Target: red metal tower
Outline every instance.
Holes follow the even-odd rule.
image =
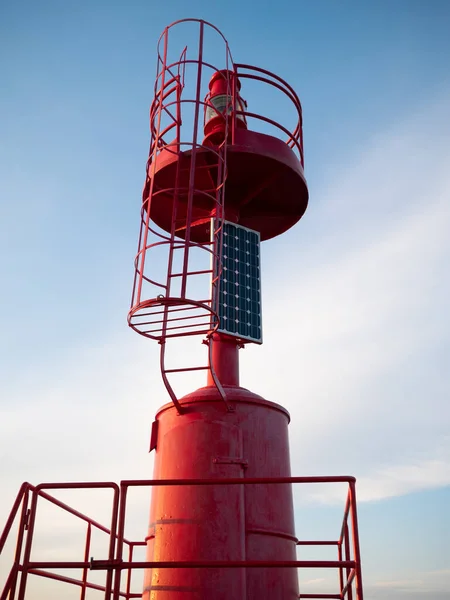
[[[213,27],[199,20],[199,38],[193,57],[184,50],[178,59],[169,58],[169,27],[160,38],[155,94],[150,113],[151,142],[141,215],[141,230],[129,324],[138,332],[160,342],[162,374],[173,403],[160,408],[153,426],[151,449],[156,450],[154,479],[290,477],[287,410],[239,386],[238,351],[245,343],[262,341],[259,269],[259,242],[278,236],[294,225],[307,209],[308,193],[303,171],[302,115],[300,102],[294,90],[278,76],[256,67],[233,63],[226,39],[214,28],[221,42],[221,54],[214,48],[218,63],[212,64],[205,47],[205,32]],[[291,485],[273,487],[261,484],[253,486],[159,488],[153,492],[148,537],[148,560],[174,561],[191,560],[215,561],[297,560]],[[281,567],[277,569],[203,570],[180,570],[155,569],[146,571],[144,599],[178,598],[181,593],[193,598],[277,598],[284,600],[298,598],[297,571]],[[276,89],[290,100],[296,120],[292,131],[261,114],[255,114],[241,95],[250,80]],[[209,348],[208,362],[200,367],[189,365],[175,369],[166,368],[165,361],[172,337],[201,336]],[[171,373],[202,368],[208,371],[207,386],[178,399],[169,381]],[[167,257],[165,279],[158,281],[150,271],[163,265],[152,260],[152,252],[165,246]],[[193,67],[192,98],[186,89],[186,66]],[[285,140],[260,131],[261,123],[272,125]],[[207,288],[198,293],[194,278],[208,274]],[[184,116],[190,109],[189,138],[183,130]]]
[[[75,487],[81,484],[47,484],[35,487],[24,484],[0,542],[0,552],[22,501],[22,526],[27,518],[27,538],[21,528],[15,562],[1,600],[25,597],[27,574],[49,577],[81,586],[82,596],[90,586],[105,592],[105,598],[141,597],[130,591],[130,573],[133,568],[145,569],[143,600],[209,599],[290,600],[297,598],[352,598],[352,582],[356,583],[356,600],[363,600],[354,479],[350,477],[291,478],[288,436],[289,413],[281,406],[239,386],[238,350],[248,343],[262,343],[260,272],[260,242],[281,235],[298,222],[307,208],[308,192],[303,172],[302,111],[296,92],[278,76],[258,67],[234,63],[226,40],[216,28],[201,20],[181,20],[166,28],[158,43],[157,73],[150,113],[151,138],[141,212],[141,224],[129,324],[139,334],[159,342],[161,373],[172,402],[160,408],[153,423],[150,449],[156,452],[153,481],[124,481],[120,487],[100,483],[80,485],[113,488],[114,496],[111,526],[108,558],[88,561],[91,528],[99,525],[83,516],[89,525],[83,563],[31,562],[31,543],[38,499],[43,498],[71,511],[44,490]],[[337,541],[299,542],[295,534],[292,483],[347,482],[349,491],[340,537]],[[127,489],[144,485],[153,485],[149,527],[145,542],[129,542],[124,536]],[[261,93],[273,89],[289,102],[296,123],[290,128],[252,110],[252,98],[243,99],[256,82]],[[299,594],[297,567],[338,567],[339,594]],[[206,344],[204,364],[190,364],[187,351],[182,366],[168,367],[171,349],[177,338]],[[338,561],[297,561],[296,547],[317,544],[338,546]],[[205,370],[206,386],[180,398],[173,388],[172,375]],[[174,28],[193,27],[199,31],[193,55],[185,46],[174,56],[169,47]],[[82,567],[84,579],[77,581],[41,569]],[[106,571],[105,585],[95,587],[87,581],[87,569]],[[134,546],[147,545],[147,561],[139,563],[132,560]],[[121,570],[128,570],[126,591],[121,590]],[[350,548],[349,514],[352,523],[353,557]],[[210,56],[207,47],[212,34],[215,38]],[[129,545],[129,561],[124,560],[123,551]]]

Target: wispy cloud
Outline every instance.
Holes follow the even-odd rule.
[[[423,580],[418,579],[414,580],[399,580],[383,581],[379,581],[374,584],[374,587],[385,588],[394,588],[399,589],[408,590],[412,588],[415,589],[418,587],[422,587],[424,583]]]
[[[310,215],[284,240],[268,243],[265,250],[264,295],[265,344],[261,348],[249,347],[242,353],[243,384],[288,407],[292,415],[291,436],[293,471],[299,473],[355,472],[360,478],[360,499],[373,499],[449,483],[449,381],[442,364],[450,339],[448,263],[450,259],[450,170],[450,130],[446,118],[446,103],[442,101],[398,124],[398,129],[378,134],[364,152],[341,169],[342,174],[311,191]],[[167,399],[159,377],[157,347],[123,330],[100,343],[89,340],[63,361],[24,370],[21,379],[7,390],[1,427],[3,456],[8,456],[3,484],[14,487],[24,478],[44,479],[62,475],[66,478],[121,475],[127,472],[148,476],[145,453],[150,423],[157,407]],[[186,378],[181,388],[185,393],[195,385],[194,378]],[[189,346],[189,356],[203,350]],[[310,227],[316,232],[314,238],[305,234]]]
[[[445,569],[437,571],[423,571],[417,570],[414,576],[409,578],[393,579],[381,579],[370,581],[366,587],[366,591],[374,598],[378,597],[383,598],[388,597],[384,594],[389,593],[389,597],[396,598],[404,598],[410,596],[422,598],[429,600],[433,598],[438,598],[443,600],[448,597],[448,591],[450,583],[450,570]]]
[[[291,438],[294,472],[354,472],[359,478],[359,497],[365,501],[450,484],[449,396],[450,384],[446,369],[450,336],[450,321],[447,308],[450,298],[447,266],[450,259],[450,178],[449,127],[442,124],[444,102],[438,102],[428,111],[400,123],[397,130],[378,135],[371,147],[355,159],[348,174],[328,186],[318,213],[328,226],[317,230],[315,239],[302,244],[302,224],[285,248],[281,243],[277,250],[296,261],[282,260],[265,285],[265,345],[259,356],[267,368],[258,368],[258,350],[251,349],[244,361],[251,374],[247,381],[268,397],[286,404],[292,413]],[[268,367],[275,376],[264,376]]]
[[[359,480],[359,499],[369,501],[450,484],[449,396],[450,384],[446,369],[450,339],[448,264],[450,260],[450,129],[445,102],[401,122],[396,130],[379,133],[364,152],[353,158],[333,181],[312,183],[310,215],[289,235],[265,246],[264,297],[265,346],[248,348],[242,352],[242,384],[289,408],[293,419],[290,428],[293,472],[299,474],[355,473]],[[140,478],[151,477],[152,459],[146,454],[151,423],[156,409],[168,399],[159,377],[157,347],[123,330],[100,342],[88,340],[63,360],[54,356],[51,364],[25,367],[20,381],[12,382],[6,392],[0,427],[2,472],[1,523],[21,481]],[[201,345],[177,350],[176,357],[203,351]],[[189,376],[181,385],[184,392],[191,390],[195,380]],[[379,582],[378,587],[398,588],[398,582]],[[333,494],[320,499],[334,502]]]
[[[323,582],[326,580],[323,578],[313,578],[315,579],[310,579],[303,581],[302,582],[302,586],[306,586],[318,584]]]

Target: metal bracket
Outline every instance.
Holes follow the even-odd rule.
[[[159,426],[159,421],[155,420],[152,424],[150,441],[149,452],[156,449],[157,445],[158,434]]]
[[[27,509],[24,519],[23,527],[26,532],[29,528],[30,517],[31,513],[31,509]]]

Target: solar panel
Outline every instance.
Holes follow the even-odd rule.
[[[223,222],[222,236],[222,269],[216,291],[218,295],[218,313],[220,322],[218,331],[239,339],[262,343],[261,305],[260,266],[260,233],[230,222]]]

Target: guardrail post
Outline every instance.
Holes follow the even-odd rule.
[[[355,483],[353,480],[350,484],[351,504],[350,508],[351,516],[354,557],[356,565],[355,567],[356,575],[356,594],[357,600],[363,600],[363,594],[362,575],[360,551],[358,523],[356,501],[356,488]]]

